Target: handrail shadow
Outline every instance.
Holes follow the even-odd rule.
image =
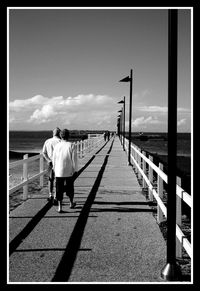
[[[9,247],[9,257],[21,243],[31,232],[39,222],[42,218],[52,206],[53,205],[49,202],[47,202],[47,204],[32,218],[18,235],[10,242]]]
[[[45,215],[52,206],[52,204],[51,202],[47,202],[47,203],[27,224],[20,232],[19,234],[15,236],[15,237],[9,244],[9,256],[11,255],[22,242],[32,231],[40,221]],[[97,151],[90,159],[78,172],[78,174],[76,178],[86,169],[93,160],[98,153],[106,146],[107,142],[98,150]]]
[[[93,203],[97,193],[99,186],[101,182],[104,171],[108,161],[109,156],[108,155],[111,151],[113,145],[114,139],[111,144],[110,148],[106,155],[103,163],[97,177],[91,190],[86,201],[78,218],[76,224],[72,233],[69,240],[64,253],[58,266],[55,273],[54,277],[52,278],[52,282],[64,282],[68,281],[75,261],[78,250],[79,250],[82,238],[87,221],[90,211],[90,209]]]

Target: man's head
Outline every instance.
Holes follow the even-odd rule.
[[[69,130],[67,129],[63,129],[60,134],[61,138],[64,140],[68,140],[69,136]]]
[[[60,138],[60,134],[61,130],[57,127],[53,130],[53,136],[56,136]]]

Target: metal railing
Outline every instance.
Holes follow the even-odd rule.
[[[146,156],[146,152],[141,150],[141,149],[132,143],[131,144],[131,162],[135,169],[139,179],[142,179],[142,184],[144,188],[148,188],[148,194],[150,202],[155,198],[157,205],[157,220],[158,224],[164,221],[167,216],[167,209],[163,201],[163,197],[164,189],[163,184],[168,182],[168,177],[163,171],[163,165],[161,162],[157,167],[153,162],[153,158],[150,154],[148,158]],[[177,239],[176,256],[178,257],[182,257],[182,246],[185,250],[191,259],[192,256],[192,251],[191,244],[186,237],[181,229],[182,221],[182,205],[181,200],[183,200],[191,209],[192,205],[192,197],[185,190],[181,188],[181,180],[178,176],[177,178],[176,193],[177,197],[176,202],[177,215],[176,216],[176,235]],[[157,186],[155,187],[153,171],[157,174],[157,180],[156,182]],[[125,149],[128,153],[128,141],[125,137]],[[146,169],[148,164],[148,170]]]
[[[44,176],[47,172],[48,170],[44,168],[44,163],[45,161],[42,153],[31,157],[28,157],[28,153],[23,156],[23,159],[9,164],[9,171],[14,168],[21,166],[23,167],[22,172],[22,182],[16,185],[9,189],[9,195],[22,188],[23,186],[23,200],[26,200],[28,197],[28,184],[33,181],[39,178],[40,178],[40,184],[39,182],[40,187],[43,187]],[[76,147],[78,159],[82,159],[88,155],[94,150],[101,145],[104,141],[103,135],[101,134],[102,135],[97,135],[88,139],[82,140],[74,143]],[[34,161],[38,161],[39,163],[39,173],[31,177],[29,177],[28,168],[28,164]]]

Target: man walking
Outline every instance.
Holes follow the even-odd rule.
[[[76,204],[76,203],[73,202],[74,196],[74,180],[77,175],[77,152],[74,144],[68,141],[69,137],[69,130],[65,129],[63,129],[60,134],[61,138],[61,142],[56,145],[54,149],[53,156],[53,168],[55,173],[56,181],[56,198],[58,202],[58,212],[62,212],[62,207],[63,193],[66,192],[66,195],[69,197],[70,201],[70,208],[74,208]]]
[[[55,197],[55,193],[53,196],[53,189],[55,177],[53,167],[52,161],[53,157],[53,152],[56,145],[58,143],[61,141],[60,136],[60,131],[61,131],[57,126],[53,131],[53,137],[46,140],[43,146],[43,155],[46,160],[48,164],[49,185],[49,196],[47,199],[47,200],[52,202],[55,204],[57,204]]]

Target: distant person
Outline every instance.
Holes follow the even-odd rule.
[[[73,202],[74,196],[74,180],[77,176],[77,152],[74,144],[68,141],[69,137],[69,130],[65,129],[63,129],[60,134],[61,138],[61,142],[56,145],[54,149],[53,156],[53,168],[55,173],[56,181],[56,198],[58,202],[58,212],[62,212],[62,207],[63,193],[66,192],[66,194],[69,198],[70,202],[70,208],[75,208],[76,204],[77,203]]]
[[[110,133],[111,132],[107,131],[107,138],[108,142],[110,138]]]
[[[53,131],[53,137],[46,140],[43,146],[43,150],[42,151],[43,155],[46,160],[48,164],[49,186],[49,197],[46,199],[54,204],[58,204],[57,203],[55,196],[55,193],[53,196],[53,189],[55,177],[52,163],[53,153],[55,145],[61,141],[60,137],[60,133],[61,131],[57,126]]]
[[[104,135],[104,141],[106,141],[107,135],[105,131],[103,137]]]

